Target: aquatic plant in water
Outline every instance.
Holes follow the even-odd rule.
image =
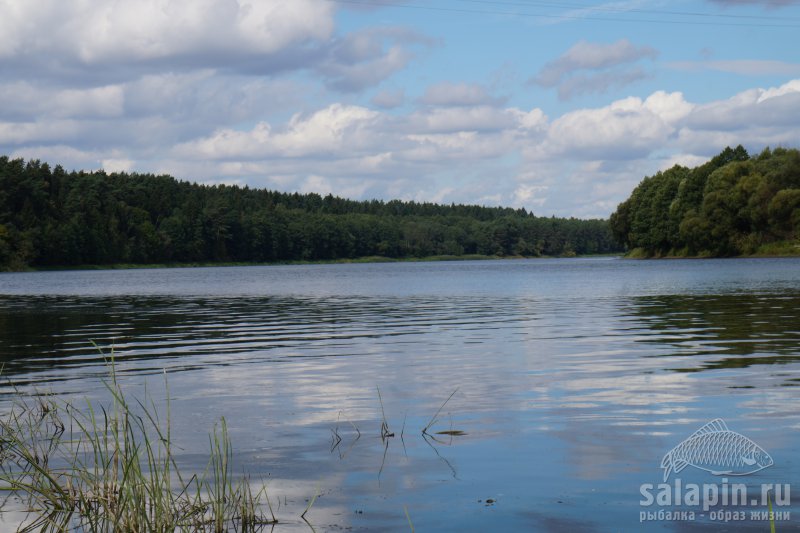
[[[170,427],[169,389],[165,374],[166,415],[163,420],[152,398],[132,399],[125,395],[117,379],[112,353],[108,361],[108,378],[103,382],[110,397],[108,404],[98,405],[87,400],[85,404],[43,393],[26,394],[14,388],[13,403],[0,418],[0,489],[7,492],[6,504],[13,498],[27,514],[17,531],[161,532],[183,530],[220,532],[229,530],[252,531],[277,522],[264,483],[255,492],[247,475],[234,482],[230,468],[232,449],[225,419],[221,419],[209,436],[210,452],[208,465],[203,473],[186,478],[176,464]],[[270,515],[263,511],[265,503]]]

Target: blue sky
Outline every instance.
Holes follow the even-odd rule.
[[[132,2],[117,0],[0,0],[0,153],[64,164],[66,168],[163,173],[203,183],[232,183],[292,191],[329,193],[357,199],[390,198],[524,207],[540,215],[607,217],[643,177],[676,164],[697,165],[729,145],[742,144],[753,153],[767,146],[800,147],[800,2],[795,0],[621,1],[616,2],[499,0],[145,0]]]

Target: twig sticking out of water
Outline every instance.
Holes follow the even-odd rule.
[[[384,407],[379,387],[376,387],[382,413],[381,436],[382,440],[386,440],[388,438],[396,436],[392,431],[391,433],[386,419]]]
[[[312,506],[316,500],[319,495],[320,487],[319,483],[318,483],[315,490],[313,497],[310,500],[308,505],[304,511],[300,516],[301,516],[301,518],[305,520],[305,516]]]
[[[264,493],[265,498],[272,518],[272,524],[273,526],[278,523],[278,519],[275,516],[274,510],[269,496],[266,491],[266,483],[262,480],[262,485]],[[280,500],[278,497],[278,504],[280,509]]]
[[[436,412],[432,417],[426,426],[422,430],[423,435],[429,435],[428,431],[432,426],[438,422],[438,418],[441,412],[445,406],[456,393],[460,388],[456,388],[450,395],[442,404]]]

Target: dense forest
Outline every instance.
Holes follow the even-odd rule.
[[[614,237],[629,248],[633,255],[653,257],[672,256],[728,256],[779,253],[800,254],[800,152],[795,149],[767,149],[751,158],[743,147],[727,148],[708,162],[693,169],[677,166],[644,179],[609,219]]]
[[[605,221],[537,217],[523,209],[392,201],[352,201],[328,195],[287,193],[225,185],[208,186],[178,180],[164,175],[65,171],[60,165],[53,168],[43,162],[0,157],[0,269],[13,270],[49,266],[171,263],[309,261],[376,256],[399,258],[473,254],[509,256],[570,255],[620,251]]]

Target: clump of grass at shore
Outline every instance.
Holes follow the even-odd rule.
[[[705,259],[719,257],[744,258],[767,258],[790,257],[800,257],[800,241],[794,240],[785,240],[762,244],[738,255],[724,256],[717,256],[707,250],[696,252],[691,252],[688,248],[672,249],[666,252],[650,251],[640,247],[630,249],[625,253],[624,257],[628,259]]]
[[[205,472],[186,478],[176,465],[170,429],[169,398],[164,419],[151,399],[140,400],[127,398],[117,380],[112,358],[109,364],[109,378],[104,382],[110,395],[108,404],[98,405],[88,402],[84,406],[46,394],[25,395],[17,391],[12,406],[0,418],[0,488],[19,500],[28,517],[17,531],[162,532],[180,530],[203,531],[255,531],[266,525],[276,523],[265,486],[254,492],[248,477],[234,480],[230,469],[232,450],[225,420],[221,420],[210,435],[210,458]],[[269,510],[269,516],[263,512],[265,504]]]

